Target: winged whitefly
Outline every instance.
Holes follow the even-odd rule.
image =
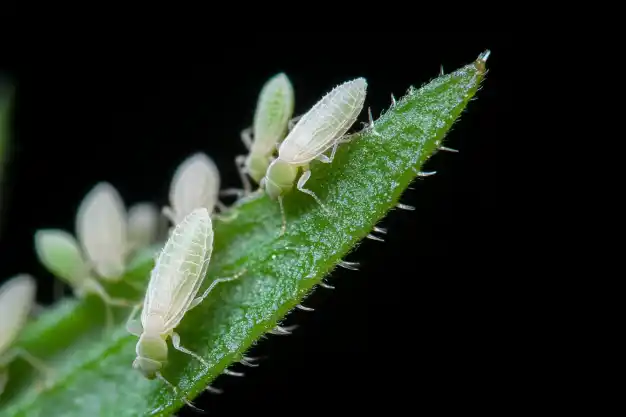
[[[356,120],[363,108],[368,84],[364,78],[358,78],[339,85],[329,92],[306,113],[299,120],[280,145],[278,151],[278,157],[271,162],[261,182],[261,186],[271,199],[278,199],[280,206],[283,223],[281,231],[281,235],[285,233],[286,222],[282,199],[283,195],[291,191],[295,183],[297,189],[313,197],[320,206],[326,210],[324,205],[314,192],[303,187],[311,176],[309,164],[313,159],[325,163],[332,163],[338,146],[343,141],[345,135]],[[323,154],[332,147],[330,157]]]
[[[36,290],[35,280],[30,275],[24,274],[20,274],[10,279],[0,287],[0,356],[6,352],[25,323],[32,308],[35,302]]]
[[[244,129],[241,133],[241,137],[250,154],[237,156],[235,160],[246,192],[250,192],[251,186],[246,176],[247,173],[257,184],[261,181],[276,151],[277,144],[285,137],[294,109],[294,89],[286,74],[280,72],[269,79],[262,88],[257,101],[252,128]]]
[[[164,214],[168,217],[173,224],[180,224],[195,208],[206,208],[210,214],[212,213],[218,201],[220,182],[220,177],[218,169],[216,165],[212,159],[204,153],[198,152],[185,159],[178,167],[175,172],[172,179],[169,196],[170,206],[163,209]]]
[[[175,328],[193,300],[204,278],[211,257],[213,246],[213,233],[211,219],[207,208],[200,208],[193,211],[182,220],[176,227],[158,257],[146,293],[142,315],[142,326],[149,326],[150,317],[157,313],[163,316],[164,331],[168,331]]]
[[[9,380],[9,376],[7,367],[16,357],[20,357],[28,362],[39,371],[46,372],[46,367],[36,358],[25,350],[11,347],[13,343],[26,323],[27,319],[35,304],[36,292],[36,284],[34,278],[27,274],[20,274],[11,278],[0,286],[0,396],[3,392],[5,387]]]
[[[140,320],[135,318],[141,305],[132,310],[127,322],[127,331],[139,337],[136,347],[137,356],[133,363],[133,368],[138,370],[148,379],[158,378],[173,387],[162,375],[160,370],[167,363],[168,351],[166,340],[170,337],[174,348],[195,358],[206,366],[209,366],[203,358],[182,346],[180,337],[174,330],[188,311],[201,303],[218,283],[234,280],[244,272],[228,278],[215,278],[201,296],[196,297],[205,278],[213,247],[213,233],[211,217],[208,210],[204,207],[194,209],[175,227],[156,260],[145,295]]]
[[[268,80],[262,89],[258,99],[254,117],[253,130],[253,141],[250,149],[252,154],[258,154],[267,155],[273,153],[276,149],[276,144],[283,139],[287,131],[288,123],[293,114],[294,108],[294,92],[293,87],[287,75],[283,73],[279,73]]]
[[[125,271],[126,256],[128,252],[127,241],[127,222],[126,211],[123,200],[116,189],[110,184],[106,182],[100,182],[94,186],[84,198],[79,207],[76,218],[76,231],[78,239],[89,261],[100,278],[109,281],[119,280]]]
[[[72,235],[65,231],[58,229],[40,229],[35,234],[35,250],[38,258],[45,267],[57,277],[73,287],[81,287],[83,281],[90,276],[89,267],[84,259],[77,241]]]
[[[94,294],[102,299],[105,304],[106,310],[107,330],[111,327],[113,318],[109,305],[126,306],[133,304],[128,300],[112,298],[93,275],[90,267],[81,250],[77,241],[71,234],[59,229],[41,229],[36,232],[34,237],[36,254],[40,262],[55,276],[72,287],[74,294],[79,298],[84,298],[90,294]]]

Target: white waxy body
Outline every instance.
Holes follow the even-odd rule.
[[[245,129],[241,132],[241,138],[249,152],[248,155],[239,155],[234,159],[244,187],[244,193],[248,194],[251,190],[251,185],[246,175],[250,176],[256,183],[260,183],[277,150],[277,146],[287,133],[294,110],[294,89],[286,74],[280,73],[270,78],[263,86],[257,100],[252,127]],[[224,190],[222,194],[240,194],[240,190]]]
[[[271,78],[263,87],[259,96],[255,113],[253,125],[253,141],[250,150],[250,155],[260,155],[268,159],[276,150],[276,146],[284,137],[287,131],[288,123],[293,114],[294,108],[294,93],[293,88],[288,78],[284,73],[280,73]]]
[[[279,200],[283,224],[282,223],[281,236],[285,232],[286,222],[282,199],[283,194],[290,192],[295,182],[298,190],[313,197],[319,205],[327,211],[325,207],[314,192],[303,187],[311,176],[309,164],[313,159],[325,163],[332,163],[335,153],[344,136],[356,120],[363,107],[366,95],[367,83],[363,77],[339,85],[329,92],[306,113],[302,117],[280,145],[277,158],[271,162],[261,182],[261,186],[270,198]],[[329,157],[323,154],[332,146],[332,151]],[[303,168],[303,173],[299,177],[299,169]]]
[[[163,377],[160,371],[167,361],[168,351],[166,340],[171,336],[174,348],[195,358],[207,366],[206,361],[196,354],[180,345],[180,337],[174,330],[188,311],[198,305],[218,283],[236,279],[238,275],[228,278],[216,278],[200,297],[195,297],[205,278],[213,249],[213,232],[210,214],[206,208],[197,208],[187,215],[174,229],[156,261],[145,296],[140,320],[134,319],[140,306],[134,309],[127,322],[127,331],[139,337],[136,349],[137,356],[133,363],[133,368],[137,369],[148,379],[159,378],[172,387]]]
[[[40,229],[35,234],[35,251],[40,262],[58,278],[71,286],[75,295],[80,298],[93,294],[101,298],[105,304],[106,312],[107,328],[111,328],[113,319],[110,305],[123,306],[132,305],[129,301],[110,297],[102,285],[93,275],[87,261],[84,258],[78,243],[72,235],[65,231],[57,229]]]
[[[9,379],[9,377],[6,367],[13,359],[19,356],[31,364],[32,366],[41,371],[47,370],[43,364],[36,358],[23,349],[11,349],[12,344],[25,324],[32,309],[35,304],[36,290],[35,280],[29,275],[23,273],[12,278],[3,284],[0,288],[0,396]]]
[[[31,310],[35,302],[36,286],[34,279],[30,275],[21,274],[4,283],[0,289],[0,357],[6,352],[24,325]]]
[[[178,324],[194,299],[204,279],[213,248],[213,233],[211,219],[207,209],[196,209],[178,224],[159,255],[152,273],[144,301],[141,319],[144,330],[149,327],[149,321],[152,316],[161,316],[164,328],[159,329],[159,334],[169,334]]]
[[[338,138],[342,137],[355,122],[363,107],[366,95],[367,82],[363,77],[342,84],[336,87],[313,106],[298,122],[279,147],[279,159],[293,165],[304,165],[311,161],[330,148]]]
[[[78,239],[86,255],[99,277],[105,280],[111,281],[120,279],[125,270],[126,257],[128,253],[126,208],[120,195],[112,185],[106,182],[100,182],[85,197],[77,211],[76,222],[76,230]]]
[[[194,209],[201,208],[206,208],[210,214],[219,202],[219,198],[220,177],[218,169],[213,160],[205,154],[200,152],[192,155],[181,163],[174,174],[171,184],[169,196],[170,206],[164,208],[163,212],[170,220],[174,224],[180,224]]]

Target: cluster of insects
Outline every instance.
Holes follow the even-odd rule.
[[[240,133],[248,153],[234,158],[243,185],[241,189],[220,190],[220,173],[210,157],[203,153],[194,154],[181,163],[174,174],[170,187],[169,204],[160,211],[153,203],[139,203],[126,210],[123,200],[114,187],[105,182],[98,183],[83,199],[76,216],[76,238],[66,231],[55,229],[40,229],[35,235],[35,250],[40,261],[50,272],[71,287],[76,297],[97,296],[105,303],[107,327],[112,325],[111,306],[133,307],[127,323],[127,330],[138,337],[136,357],[131,366],[148,379],[158,378],[176,390],[160,373],[168,358],[167,338],[171,338],[173,347],[207,365],[201,356],[183,347],[179,334],[174,331],[188,311],[201,303],[217,284],[238,279],[246,270],[229,277],[212,278],[209,287],[197,296],[206,276],[213,248],[213,216],[228,220],[227,206],[220,201],[220,196],[235,195],[241,197],[264,194],[279,203],[282,221],[280,236],[284,234],[287,227],[282,197],[294,189],[310,195],[322,208],[326,209],[316,194],[305,186],[311,175],[310,163],[315,160],[325,163],[332,163],[337,147],[351,137],[346,135],[363,108],[368,84],[364,78],[357,78],[339,85],[325,95],[305,114],[294,118],[294,90],[287,76],[281,72],[268,80],[260,92],[252,126]],[[27,352],[10,348],[34,303],[35,283],[31,276],[19,275],[6,282],[0,290],[0,395],[8,380],[6,365],[20,355],[38,369],[48,371],[47,367]],[[123,282],[123,277],[131,257],[158,241],[163,236],[167,241],[156,257],[147,288],[138,288],[145,293],[142,302],[116,298],[108,294],[103,283]],[[250,179],[259,186],[254,192]],[[370,127],[374,128],[370,112]],[[135,318],[141,308],[140,319]]]
[[[192,155],[178,166],[170,185],[168,205],[160,210],[154,203],[141,202],[127,209],[116,188],[105,182],[99,183],[85,196],[76,213],[75,236],[60,229],[41,229],[34,235],[35,250],[39,260],[62,283],[69,285],[78,299],[94,294],[102,300],[106,309],[106,326],[109,330],[113,322],[112,307],[133,308],[126,322],[127,331],[138,338],[132,367],[147,379],[159,379],[177,393],[177,388],[161,374],[168,361],[168,338],[175,349],[192,357],[208,367],[206,360],[196,353],[184,347],[176,329],[189,311],[203,302],[217,285],[238,279],[246,273],[245,269],[229,277],[211,277],[209,286],[201,293],[213,251],[213,221],[216,217],[227,222],[232,216],[227,205],[220,201],[220,196],[235,195],[240,198],[265,195],[279,204],[282,222],[279,237],[285,234],[287,227],[283,198],[295,189],[312,197],[323,210],[328,210],[317,195],[305,186],[311,175],[311,162],[332,163],[339,145],[353,139],[348,132],[363,109],[368,85],[364,78],[357,78],[339,85],[326,94],[304,114],[294,117],[294,89],[287,75],[280,73],[269,79],[260,91],[252,125],[240,133],[248,153],[234,158],[243,188],[220,190],[220,174],[213,160],[201,151]],[[53,371],[38,358],[14,344],[35,306],[36,284],[31,275],[21,274],[6,281],[0,288],[0,396],[9,382],[8,366],[15,358],[22,358],[44,374],[48,382]],[[127,282],[124,278],[132,258],[165,239],[165,243],[157,253],[147,286]],[[130,285],[143,294],[142,300],[117,299],[106,291],[107,283],[122,283]],[[377,135],[371,113],[368,111],[370,133]],[[490,54],[488,50],[478,60],[484,64]],[[355,269],[352,262],[339,262],[346,268]],[[418,176],[434,175],[413,169]],[[284,334],[285,330],[279,327],[275,331]],[[251,366],[250,358],[241,360]],[[440,146],[440,150],[457,151]],[[188,406],[195,407],[183,397]],[[383,234],[385,229],[374,228]],[[400,208],[411,208],[398,204]]]

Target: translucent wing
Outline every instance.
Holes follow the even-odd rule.
[[[30,276],[23,273],[12,278],[3,284],[0,288],[0,354],[4,353],[15,338],[23,326],[35,301],[36,289],[36,285],[34,279]]]
[[[266,82],[258,98],[253,127],[254,139],[250,153],[264,155],[271,154],[275,151],[275,147],[278,142],[283,139],[287,130],[288,122],[293,115],[294,105],[294,93],[293,88],[287,76],[283,73],[279,73]]]
[[[127,227],[126,210],[121,197],[115,188],[107,182],[100,182],[85,197],[78,210],[76,218],[76,230],[78,239],[98,275],[106,279],[116,279],[124,273],[127,250]]]
[[[142,325],[146,325],[146,317],[151,314],[157,314],[163,317],[166,331],[175,328],[189,307],[205,277],[206,269],[212,253],[213,243],[213,233],[210,215],[206,207],[193,210],[181,223],[176,226],[165,245],[158,258],[149,283],[142,313]]]
[[[197,153],[184,160],[177,169],[173,177],[170,190],[170,203],[175,215],[175,223],[179,223],[184,219],[187,214],[191,213],[194,209],[203,207],[212,212],[219,196],[220,179],[219,172],[213,160],[204,153]]]
[[[282,143],[279,152],[280,158],[290,163],[305,163],[310,161],[328,148],[336,138],[343,136],[354,123],[362,109],[366,94],[367,84],[365,78],[359,78],[341,84],[328,93],[303,116]]]

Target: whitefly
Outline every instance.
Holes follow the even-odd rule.
[[[84,255],[85,259],[93,273],[100,279],[107,282],[116,282],[122,279],[130,256],[153,243],[157,237],[159,216],[157,207],[153,203],[141,202],[131,206],[127,212],[124,202],[118,191],[109,182],[98,182],[86,195],[79,206],[76,216],[76,232],[78,241]]]
[[[271,162],[261,182],[261,186],[271,199],[278,199],[283,220],[281,235],[284,233],[286,225],[282,197],[293,189],[295,183],[298,190],[310,195],[324,208],[323,204],[314,192],[304,187],[311,175],[310,162],[317,160],[324,163],[332,163],[338,146],[345,138],[344,136],[356,120],[363,107],[366,95],[367,83],[364,78],[358,78],[339,85],[329,92],[306,113],[299,120],[279,147],[278,157]],[[323,154],[332,147],[330,157]]]
[[[241,138],[249,152],[248,155],[238,155],[235,160],[247,194],[251,191],[251,185],[245,174],[250,176],[257,184],[261,181],[276,151],[277,144],[285,138],[294,109],[294,89],[287,75],[283,73],[279,73],[269,79],[262,88],[257,101],[252,127],[245,129],[241,132]]]
[[[117,190],[108,182],[100,182],[90,190],[79,205],[76,216],[76,239],[69,233],[56,229],[45,229],[36,234],[35,245],[41,262],[62,281],[55,281],[55,291],[58,297],[62,296],[62,287],[56,285],[63,281],[70,284],[76,293],[96,293],[106,300],[109,298],[95,280],[106,282],[118,282],[122,280],[130,257],[153,243],[157,238],[160,217],[156,206],[151,203],[143,202],[132,205],[127,213],[122,199]],[[137,288],[136,284],[127,280],[125,283]]]
[[[132,334],[139,337],[136,347],[137,356],[133,363],[133,368],[141,372],[143,376],[149,379],[159,378],[176,392],[175,387],[164,378],[161,371],[168,361],[167,339],[171,337],[173,347],[177,350],[193,357],[208,367],[207,362],[197,354],[182,346],[180,335],[174,331],[187,312],[201,303],[217,284],[238,278],[245,270],[232,277],[213,279],[208,288],[199,297],[197,294],[205,278],[213,249],[213,232],[210,214],[206,208],[196,208],[183,219],[174,229],[158,257],[150,278],[143,305],[135,308],[128,319],[127,330]],[[140,321],[134,318],[142,306]]]
[[[91,294],[95,295],[102,299],[105,304],[106,312],[107,328],[111,327],[113,319],[110,305],[123,306],[129,306],[135,304],[131,301],[111,297],[103,286],[93,274],[89,262],[85,259],[77,241],[72,235],[65,231],[58,229],[40,229],[35,234],[35,251],[41,263],[58,278],[71,287],[76,297],[84,298]]]
[[[218,168],[212,159],[206,154],[198,152],[185,159],[177,168],[171,181],[169,195],[169,206],[163,208],[164,215],[175,225],[180,223],[194,210],[198,208],[206,208],[211,215],[217,205],[221,210],[226,209],[219,200],[220,176]]]
[[[27,351],[21,348],[12,348],[13,343],[19,334],[26,322],[35,304],[36,288],[35,280],[30,275],[24,274],[20,274],[10,279],[0,287],[0,395],[1,395],[9,379],[7,367],[15,358],[19,357],[27,361],[36,369],[41,372],[48,373],[48,368],[42,362]]]
[[[126,257],[129,251],[127,236],[127,222],[125,205],[120,195],[112,185],[106,182],[100,182],[85,196],[78,209],[76,217],[76,231],[78,239],[93,268],[99,277],[107,281],[118,281],[125,271]]]

